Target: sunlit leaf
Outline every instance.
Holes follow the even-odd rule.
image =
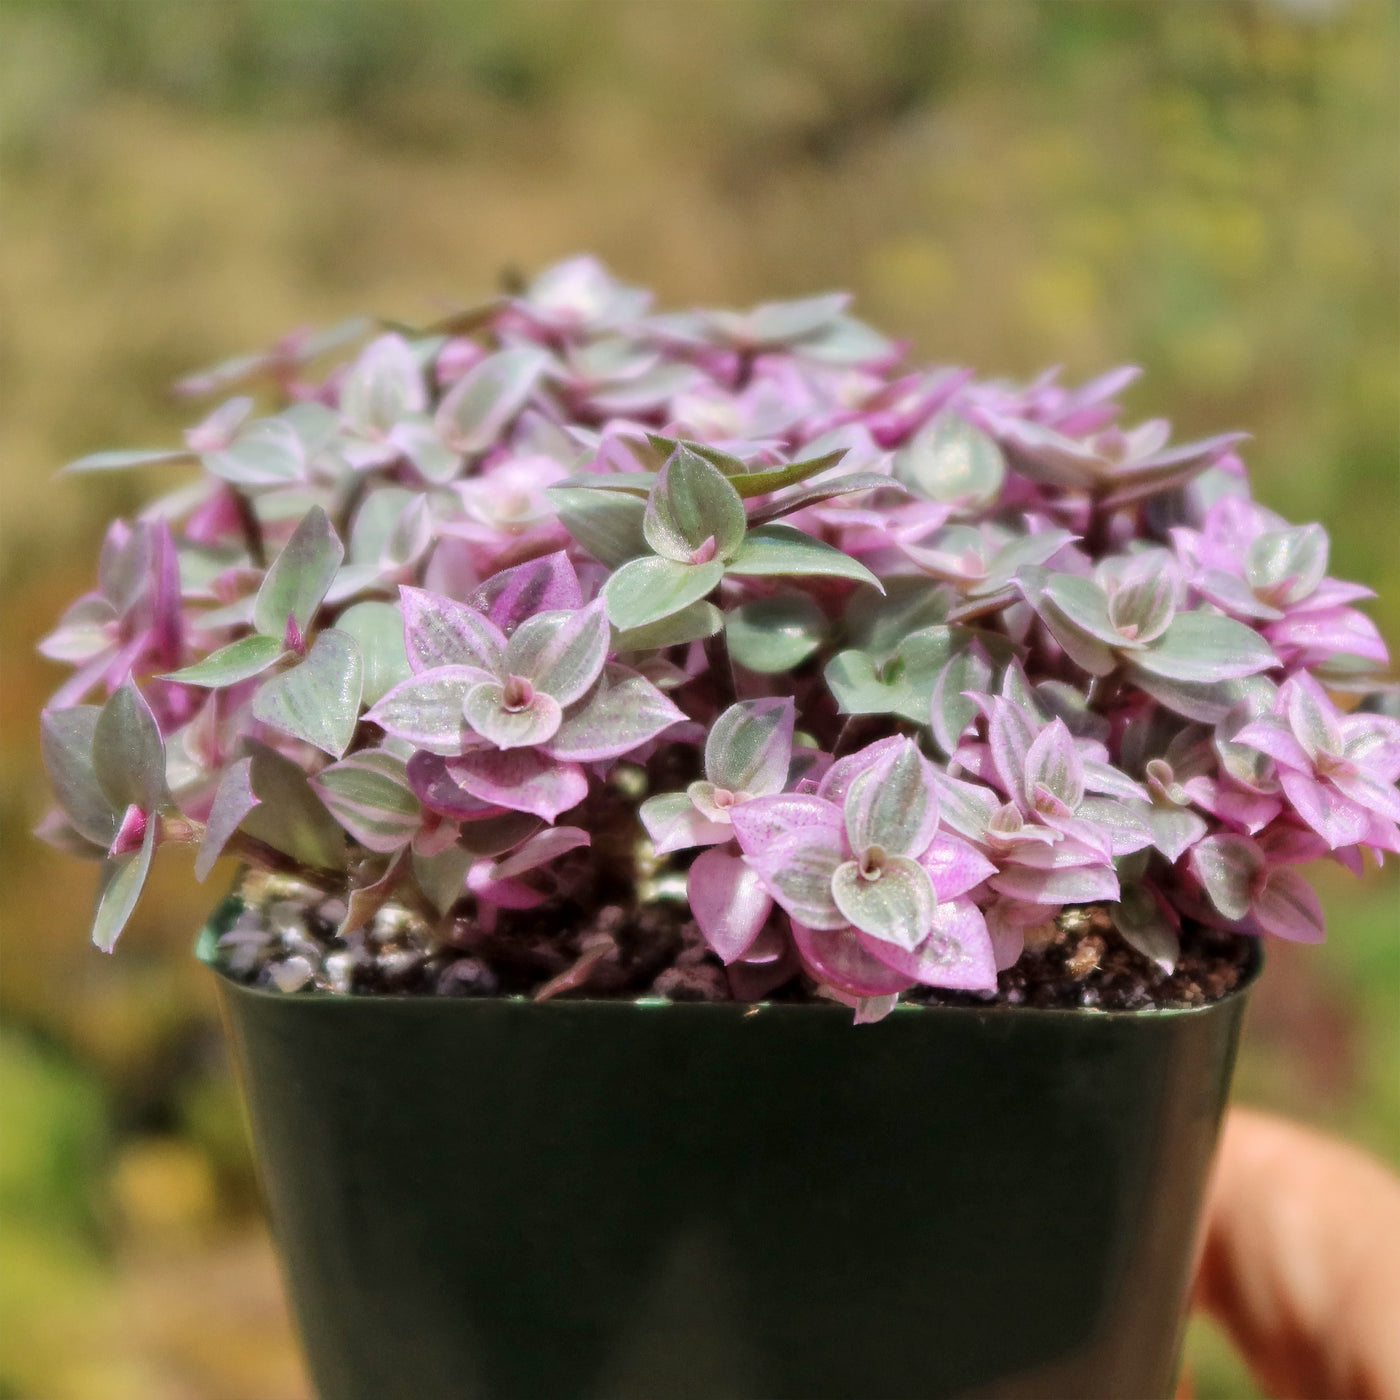
[[[324,769],[310,781],[335,819],[369,850],[391,853],[410,842],[422,821],[420,804],[406,777],[404,759],[384,750],[367,750],[352,755]]]
[[[621,631],[649,625],[679,612],[707,596],[718,585],[724,574],[725,564],[717,558],[701,564],[688,564],[653,556],[627,562],[608,579],[602,594],[610,621]]]
[[[258,720],[336,757],[343,755],[353,737],[358,720],[363,684],[363,663],[358,645],[350,635],[328,628],[319,634],[305,659],[296,666],[264,683],[253,699],[253,714]]]
[[[195,663],[164,678],[185,684],[217,689],[231,686],[261,674],[285,654],[282,637],[255,633],[224,646]]]
[[[404,640],[404,620],[398,608],[386,602],[366,601],[348,608],[336,619],[336,628],[355,640],[361,652],[364,668],[362,701],[367,705],[374,705],[390,688],[411,676]]]
[[[290,616],[302,634],[306,633],[342,562],[343,547],[325,511],[319,506],[313,506],[302,519],[268,570],[254,603],[253,622],[257,632],[282,639]]]
[[[488,449],[524,405],[549,362],[548,355],[533,346],[501,350],[481,361],[451,388],[437,411],[436,420],[439,435],[446,446],[457,453],[476,454]]]
[[[648,499],[642,530],[649,545],[660,557],[692,563],[696,552],[708,543],[713,553],[724,559],[730,558],[743,540],[747,522],[742,500],[732,485],[716,467],[681,444],[668,458]]]
[[[777,575],[838,577],[869,584],[883,591],[881,583],[869,569],[844,552],[786,525],[766,524],[751,530],[728,566],[729,572],[743,576],[773,576]]]
[[[786,593],[744,604],[729,614],[725,620],[726,640],[730,655],[736,663],[758,673],[769,674],[792,670],[818,650],[828,629],[826,618],[820,607],[805,593]]]
[[[586,487],[570,486],[554,486],[546,489],[546,495],[554,506],[561,522],[579,544],[603,564],[616,568],[649,552],[643,529],[647,502],[640,497]]]

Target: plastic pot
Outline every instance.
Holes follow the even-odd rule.
[[[838,1005],[493,1000],[268,993],[218,979],[288,1291],[320,1400],[575,1400],[875,1397],[1168,1397],[1173,1389],[1203,1192],[1228,1089],[1245,993],[1188,1011],[1118,1012],[900,1007],[880,1024],[856,1027]]]

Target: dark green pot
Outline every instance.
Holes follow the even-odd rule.
[[[855,1027],[840,1006],[487,1000],[268,994],[218,978],[273,1225],[312,1375],[322,1400],[573,1400],[867,1397],[1169,1397],[1173,1387],[1203,1192],[1227,1092],[1245,996],[1184,1012],[1121,1013],[900,1008],[879,1025]]]

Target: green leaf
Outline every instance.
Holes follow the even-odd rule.
[[[407,779],[404,759],[385,750],[362,751],[326,768],[310,781],[335,819],[370,851],[386,853],[400,849],[412,839],[421,824],[421,806]]]
[[[502,431],[524,405],[549,362],[549,356],[536,347],[520,347],[498,351],[478,363],[449,390],[438,410],[435,421],[441,441],[455,453],[479,454],[495,443]]]
[[[313,506],[302,519],[269,569],[255,599],[253,621],[258,632],[280,639],[284,637],[288,616],[294,618],[298,629],[305,635],[317,610],[329,589],[343,558],[343,547],[325,511],[319,506]]]
[[[724,615],[715,605],[703,600],[691,604],[678,612],[649,625],[617,632],[612,645],[617,652],[649,650],[684,644],[713,636],[724,626]]]
[[[857,928],[873,937],[912,952],[930,932],[937,903],[929,874],[913,860],[902,856],[885,856],[873,878],[862,874],[857,861],[846,861],[833,874],[831,884],[832,895],[841,914]]]
[[[733,486],[715,466],[684,446],[678,446],[661,470],[646,507],[643,529],[647,542],[658,555],[684,563],[691,562],[695,551],[711,539],[720,558],[730,559],[744,538],[747,524],[743,503]]]
[[[1177,932],[1168,920],[1149,891],[1138,885],[1125,885],[1121,891],[1119,901],[1109,907],[1109,914],[1115,928],[1128,944],[1168,973],[1173,971],[1180,956],[1180,944]]]
[[[255,695],[252,706],[254,718],[336,757],[343,755],[355,733],[362,695],[363,664],[358,645],[350,636],[333,628],[321,631],[303,662],[266,682]]]
[[[845,457],[848,449],[840,448],[816,457],[754,472],[750,471],[729,476],[728,480],[741,497],[747,498],[765,495],[798,483],[835,466]]]
[[[882,489],[891,491],[902,496],[906,494],[904,488],[889,477],[876,472],[854,472],[823,483],[817,483],[782,495],[768,504],[754,509],[748,516],[750,527],[764,524],[810,506],[842,496]]]
[[[127,681],[108,699],[94,725],[92,753],[96,779],[118,817],[133,803],[148,815],[157,812],[167,801],[164,742],[148,704],[133,682]]]
[[[555,484],[555,489],[573,487],[631,495],[644,500],[649,496],[659,477],[659,472],[639,472],[610,473],[594,472],[581,472],[562,479]]]
[[[1150,649],[1135,656],[1134,660],[1145,670],[1168,679],[1196,683],[1208,683],[1239,678],[1269,669],[1280,664],[1268,642],[1251,628],[1240,622],[1205,611],[1177,614],[1162,636]]]
[[[613,569],[649,553],[643,529],[646,506],[645,500],[615,491],[575,486],[552,486],[544,492],[553,504],[561,522],[579,544],[602,563]]]
[[[764,795],[780,792],[787,780],[791,759],[794,713],[793,701],[772,698],[737,702],[729,707],[714,721],[705,744],[705,774],[709,782],[734,792]]]
[[[1282,606],[1297,602],[1311,594],[1326,574],[1329,552],[1327,532],[1317,523],[1263,533],[1251,542],[1244,556],[1245,576],[1250,588]]]
[[[245,815],[240,828],[253,838],[312,868],[330,871],[344,870],[348,859],[344,832],[329,814],[299,766],[265,745],[249,740],[251,763],[251,786],[259,804]]]
[[[954,413],[942,412],[912,437],[895,455],[893,469],[896,478],[927,499],[952,504],[980,505],[995,500],[1005,475],[1006,465],[1000,448],[992,438]]]
[[[1253,840],[1233,834],[1208,836],[1193,847],[1188,857],[1191,867],[1216,909],[1229,920],[1241,920],[1249,914],[1256,880],[1265,870],[1264,858]]]
[[[991,684],[992,668],[980,649],[967,646],[953,650],[934,683],[927,712],[932,734],[941,751],[951,756],[964,730],[977,713],[977,705],[965,695],[966,691],[985,692]]]
[[[465,890],[465,876],[473,856],[460,846],[454,845],[429,857],[414,852],[411,862],[413,873],[420,889],[440,915],[446,915]]]
[[[767,524],[750,531],[734,557],[728,564],[728,572],[743,576],[821,576],[840,577],[871,585],[883,592],[883,585],[866,567],[840,550],[786,525]]]
[[[147,465],[192,463],[198,460],[196,453],[185,449],[163,450],[159,449],[143,450],[128,450],[102,451],[86,455],[67,464],[60,471],[64,473],[92,472],[127,469]]]
[[[109,953],[134,910],[150,869],[156,839],[157,821],[153,816],[148,822],[140,850],[133,853],[104,862],[99,895],[92,927],[92,941],[102,951]]]
[[[255,486],[282,486],[301,481],[305,476],[306,456],[303,443],[291,425],[276,419],[267,419],[254,423],[227,448],[204,454],[201,461],[208,472],[233,484]]]
[[[375,704],[390,688],[412,675],[405,648],[403,616],[394,605],[376,600],[353,605],[336,619],[336,628],[353,638],[359,646],[364,666],[362,701],[368,706]]]
[[[680,612],[709,594],[720,582],[724,573],[724,563],[717,558],[703,564],[687,564],[652,556],[627,562],[607,581],[602,594],[610,621],[621,631],[649,625]]]
[[[260,674],[282,657],[285,651],[281,636],[253,634],[222,647],[201,660],[179,671],[165,675],[163,679],[214,689],[230,686]]]
[[[558,731],[562,716],[560,703],[547,693],[539,690],[527,704],[508,708],[504,703],[504,689],[500,682],[492,680],[479,683],[469,690],[463,703],[463,713],[469,726],[499,749],[529,748],[546,741]]]
[[[686,439],[676,439],[649,432],[646,439],[656,459],[656,467],[658,471],[666,459],[679,447],[683,447],[705,459],[717,468],[728,478],[750,471],[748,465],[738,457],[710,444]]]
[[[760,674],[770,674],[791,670],[816,652],[824,641],[828,626],[824,613],[809,596],[799,593],[789,593],[744,604],[727,616],[726,639],[731,658],[739,665]]]
[[[503,661],[504,673],[528,678],[540,690],[566,706],[581,698],[600,674],[609,649],[610,637],[608,622],[601,605],[596,602],[576,611],[554,611],[539,613],[520,624],[508,642]]]
[[[105,850],[114,840],[121,818],[99,783],[94,766],[94,735],[101,709],[91,704],[65,709],[44,712],[41,717],[41,746],[43,758],[58,805],[81,835]]]
[[[411,349],[402,336],[391,333],[379,337],[363,349],[342,381],[339,396],[339,407],[345,419],[356,431],[364,434],[388,432],[407,415],[421,411],[426,404],[426,392],[420,367]]]
[[[928,724],[932,694],[939,677],[954,653],[960,633],[944,625],[926,628],[905,638],[893,655],[882,660],[868,653],[851,650],[837,654],[825,668],[825,680],[843,713],[856,714],[886,713],[900,715],[920,724]]]
[[[924,577],[896,577],[884,581],[886,590],[883,595],[861,590],[853,595],[846,609],[845,619],[848,633],[854,647],[880,658],[892,655],[904,639],[912,633],[947,621],[948,612],[955,595],[947,585],[935,583]]]

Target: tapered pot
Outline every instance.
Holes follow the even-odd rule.
[[[1245,994],[1190,1011],[1118,1012],[900,1007],[879,1024],[857,1027],[838,1005],[761,1005],[270,994],[218,979],[288,1290],[320,1400],[575,1400],[872,1397],[1168,1397],[1173,1390],[1201,1203],[1230,1078]]]

